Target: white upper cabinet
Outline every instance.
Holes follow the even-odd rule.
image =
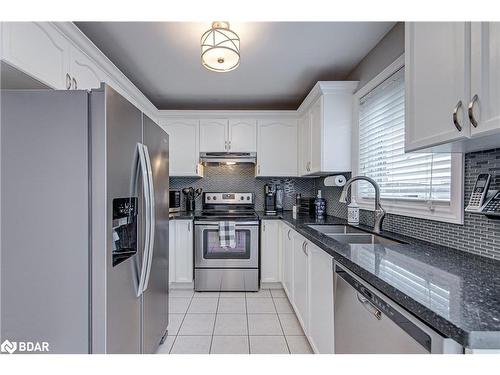
[[[92,89],[100,87],[101,82],[107,82],[108,79],[104,71],[97,66],[88,56],[78,49],[72,46],[70,49],[70,72],[72,83],[72,89]]]
[[[212,119],[208,120],[202,119],[200,122],[200,152],[222,152],[227,151],[228,127],[228,120],[224,119]]]
[[[228,127],[229,133],[229,137],[228,150],[232,152],[257,152],[257,131],[256,120],[246,120],[230,119]]]
[[[202,176],[203,171],[199,163],[199,120],[179,119],[181,120],[171,119],[163,119],[159,122],[169,135],[169,164],[170,176],[194,176],[192,177]]]
[[[309,113],[307,113],[300,117],[298,121],[299,133],[299,160],[298,171],[299,175],[303,176],[308,174],[311,170],[311,123],[309,117]]]
[[[313,176],[351,171],[351,144],[352,122],[352,96],[358,85],[358,81],[339,81],[337,82],[318,82],[298,109],[301,136],[300,145],[299,172],[301,176]]]
[[[469,25],[464,22],[414,22],[405,24],[405,39],[406,127],[406,151],[412,151],[439,144],[470,137],[470,129],[466,113],[466,109],[469,96],[469,79],[466,73],[469,68],[468,57],[470,53],[468,40],[469,32]]]
[[[310,160],[310,169],[309,173],[320,172],[322,168],[322,153],[323,149],[322,144],[323,144],[322,139],[322,112],[323,108],[322,97],[319,97],[311,107],[309,112],[310,134],[310,147],[309,147],[311,155]]]
[[[2,49],[1,58],[11,65],[54,89],[66,89],[70,88],[71,80],[69,73],[69,54],[70,45],[69,41],[49,24],[42,22],[2,22]]]
[[[480,22],[471,24],[471,96],[470,101],[471,111],[472,135],[487,135],[492,132],[497,133],[500,129],[500,22]]]
[[[256,176],[297,176],[298,154],[297,131],[297,120],[287,119],[274,119],[272,120],[258,120],[257,129],[257,161]]]
[[[202,119],[200,122],[200,152],[256,152],[256,139],[257,135],[256,120],[222,119]]]
[[[441,22],[429,23],[405,23],[405,54],[406,116],[405,121],[406,151],[463,152],[482,150],[498,147],[500,140],[500,23],[496,22],[475,23],[457,22],[445,23]]]

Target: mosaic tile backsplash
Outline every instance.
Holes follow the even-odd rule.
[[[300,193],[304,196],[312,196],[315,192],[315,186],[314,179],[306,178],[255,178],[255,166],[251,164],[240,164],[236,165],[209,165],[204,167],[204,178],[170,177],[170,189],[180,189],[191,186],[194,188],[202,188],[204,192],[254,192],[256,200],[256,210],[260,211],[264,209],[264,187],[265,183],[280,184],[284,187],[284,206],[285,210],[291,210],[294,203],[296,193]],[[202,209],[202,200],[201,196],[196,199],[196,210]]]
[[[281,183],[285,189],[285,210],[291,210],[294,202],[295,193],[300,193],[306,197],[314,197],[318,189],[322,190],[323,197],[327,199],[327,213],[333,216],[347,218],[347,205],[338,202],[342,188],[332,187],[324,187],[323,182],[324,178],[313,179],[309,178],[255,178],[254,166],[247,164],[228,166],[205,166],[205,176],[201,178],[186,178],[176,177],[170,179],[170,189],[179,189],[191,186],[195,188],[201,188],[205,191],[219,191],[254,192],[256,197],[256,210],[263,210],[263,192],[265,183]],[[459,225],[409,217],[391,214],[387,214],[383,223],[383,229],[421,239],[446,246],[492,258],[500,259],[500,220],[493,220],[481,215],[465,213],[464,225]],[[491,184],[491,189],[500,189],[500,148],[492,150],[467,154],[465,158],[465,195],[464,200],[466,205],[476,178],[479,173],[490,173],[493,177]],[[373,215],[371,211],[361,210],[360,215],[360,222],[367,225],[373,226]],[[196,209],[201,209],[201,196],[196,203]],[[350,178],[351,174],[347,173],[345,178]]]
[[[492,258],[500,259],[500,220],[489,219],[482,215],[465,213],[464,220],[464,225],[460,225],[403,216],[387,214],[383,223],[383,229],[417,238],[442,245]],[[490,173],[492,177],[490,189],[500,189],[500,148],[494,150],[465,154],[465,187],[464,208],[467,204],[477,175],[481,173]],[[327,211],[329,215],[345,218],[347,217],[347,205],[338,202],[342,188],[323,187],[323,178],[316,180],[316,189],[321,189],[327,201]],[[371,211],[360,210],[360,223],[373,226],[373,215]],[[345,176],[349,178],[350,174]]]

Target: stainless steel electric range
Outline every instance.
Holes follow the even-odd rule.
[[[195,246],[195,291],[257,291],[259,287],[259,220],[255,210],[254,193],[216,193],[204,192],[203,197],[203,211],[195,217],[195,232],[194,236]],[[235,248],[220,246],[219,225],[221,221],[235,222]]]

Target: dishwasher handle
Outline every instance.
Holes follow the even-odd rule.
[[[357,293],[357,297],[358,301],[362,304],[364,308],[374,316],[377,320],[381,320],[382,318],[382,312],[373,305],[369,300]]]

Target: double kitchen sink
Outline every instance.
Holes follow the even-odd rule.
[[[371,244],[392,245],[403,244],[404,242],[393,240],[349,226],[343,225],[308,225],[308,227],[342,243],[347,244]]]

